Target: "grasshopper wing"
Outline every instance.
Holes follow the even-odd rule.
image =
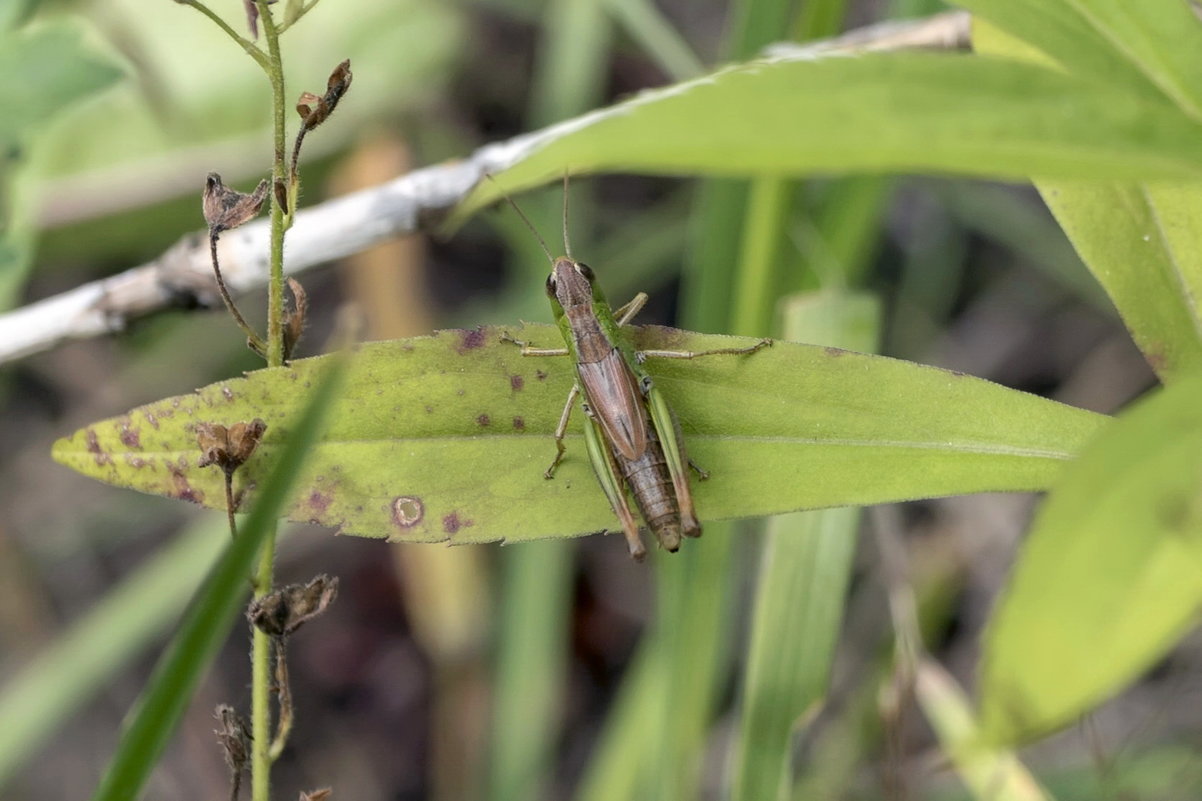
[[[647,448],[647,415],[639,389],[639,381],[616,348],[600,361],[577,364],[581,385],[595,419],[618,454],[629,460],[637,459]]]

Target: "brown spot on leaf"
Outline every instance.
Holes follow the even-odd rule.
[[[145,459],[129,454],[125,454],[124,459],[128,465],[136,469],[140,469],[146,466],[147,462]]]
[[[424,513],[424,506],[420,498],[409,496],[398,496],[392,502],[391,506],[393,522],[403,528],[411,528],[422,520]]]
[[[87,450],[92,453],[98,466],[104,466],[112,463],[111,455],[104,450],[100,445],[97,433],[94,429],[88,428],[86,436]]]
[[[482,427],[486,427],[491,424],[491,420],[488,414],[481,413],[483,414],[478,415],[476,419],[477,424]]]
[[[332,500],[330,495],[314,490],[308,498],[308,504],[311,510],[317,515],[324,515],[326,512]]]
[[[434,410],[432,406],[428,404],[424,407],[427,414],[432,414]]]
[[[824,348],[826,355],[833,357],[840,357],[847,354],[848,351],[835,347],[829,346]]]
[[[159,430],[159,423],[156,415],[152,412],[146,411],[145,416],[147,421],[154,429]]]
[[[462,355],[469,351],[482,347],[486,344],[486,338],[484,330],[481,326],[474,329],[459,331],[460,341],[456,348],[457,352]]]
[[[173,494],[176,498],[198,504],[202,504],[204,499],[204,492],[192,487],[183,473],[173,468],[171,471],[174,488]]]
[[[520,375],[514,375],[510,377],[510,383],[512,391],[521,391],[524,387],[524,378]]]
[[[140,436],[139,429],[130,427],[130,422],[126,421],[122,423],[119,437],[122,443],[127,447],[134,449],[141,449]]]
[[[525,424],[524,419],[520,416],[515,416],[512,421],[513,428],[520,431],[525,429]]]
[[[444,532],[450,535],[457,533],[461,528],[465,528],[474,525],[474,521],[467,519],[461,520],[457,512],[453,512],[443,517],[442,523]]]
[[[234,394],[231,389],[227,386],[223,386],[221,391],[226,400],[230,402],[234,401]]]
[[[544,371],[540,370],[536,370],[536,377],[540,382],[546,379],[549,374]]]

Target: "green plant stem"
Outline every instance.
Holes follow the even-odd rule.
[[[271,242],[268,308],[267,356],[268,366],[282,366],[284,359],[283,326],[284,303],[283,244],[285,229],[284,210],[280,207],[273,192],[271,212]],[[287,186],[286,160],[285,87],[278,37],[279,33],[265,0],[256,0],[259,7],[269,54],[268,74],[272,88],[273,114],[273,185],[281,181]]]
[[[252,640],[252,801],[270,801],[271,735],[270,708],[271,678],[271,638],[255,627]],[[270,272],[268,303],[267,360],[269,367],[283,366],[284,361],[284,345],[283,328],[284,304],[283,248],[285,228],[284,210],[280,206],[273,191],[271,213]],[[286,180],[286,159],[285,91],[278,29],[266,0],[256,0],[268,50],[268,63],[266,69],[272,90],[273,124],[273,185]],[[270,592],[273,582],[276,530],[274,525],[264,542],[255,579],[255,597],[261,597]]]

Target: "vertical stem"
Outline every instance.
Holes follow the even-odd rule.
[[[271,212],[271,240],[267,345],[268,367],[281,366],[284,360],[283,343],[284,277],[283,271],[284,211],[276,199],[273,190]],[[266,0],[257,0],[269,55],[268,75],[272,86],[273,114],[273,187],[280,182],[287,186],[286,163],[285,89],[277,29]]]
[[[269,636],[257,627],[252,627],[252,713],[251,717],[252,737],[251,771],[252,775],[252,801],[270,801],[271,736],[270,693],[271,684],[270,669],[271,644]],[[273,581],[274,551],[276,533],[273,529],[265,538],[255,579],[255,596],[260,597],[269,592]]]
[[[270,713],[271,675],[270,667],[271,645],[269,637],[258,628],[254,628],[252,646],[252,801],[270,801],[270,748],[272,739]],[[267,361],[269,367],[281,366],[284,361],[283,327],[284,285],[283,269],[284,213],[272,190],[269,298],[267,342]],[[268,49],[267,71],[272,90],[273,122],[273,189],[277,182],[285,181],[285,90],[277,28],[266,0],[256,0]],[[260,598],[272,589],[276,533],[274,526],[265,539],[255,580],[255,595]]]

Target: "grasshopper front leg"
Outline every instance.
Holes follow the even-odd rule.
[[[715,355],[743,355],[753,353],[766,347],[772,346],[774,340],[766,338],[751,346],[740,348],[726,348],[695,352],[691,351],[648,350],[638,351],[637,354],[640,361],[651,358],[690,359]]]
[[[544,478],[549,480],[553,478],[555,471],[562,460],[566,451],[566,447],[563,442],[574,402],[580,391],[580,384],[574,384],[569,394],[554,435],[557,452],[551,464],[544,472]],[[507,332],[501,335],[502,340],[519,346],[521,355],[527,357],[567,356],[569,352],[566,348],[532,348],[528,343],[512,337]]]

